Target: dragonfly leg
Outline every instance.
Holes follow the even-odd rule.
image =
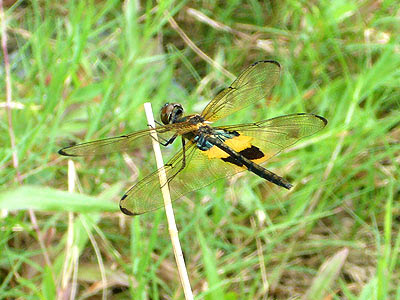
[[[163,124],[156,120],[153,121],[158,125],[163,126]],[[160,139],[164,141],[167,141],[165,138],[158,136],[158,139]],[[152,125],[148,124],[147,125],[148,127],[152,129],[155,129]]]
[[[168,140],[162,137],[158,136],[158,142],[162,145],[164,146],[168,144],[165,144],[169,141]],[[160,142],[160,140],[162,141],[164,142]]]
[[[163,138],[161,139],[165,142],[163,143],[159,141],[160,144],[164,146],[169,146],[167,145],[172,144],[178,135],[177,134],[173,134],[175,135],[173,136],[169,139],[167,140]]]
[[[169,178],[168,177],[168,182],[169,182],[180,172],[185,168],[186,164],[186,155],[185,151],[186,151],[185,145],[186,147],[185,140],[182,136],[182,153],[183,157],[182,158],[182,162],[181,166],[177,172],[175,172],[175,174]]]
[[[183,155],[181,169],[180,167],[179,172],[184,169],[186,165],[186,161],[185,146],[185,140],[182,136],[182,143],[183,151],[182,153]]]
[[[177,134],[175,134],[169,139],[168,140],[160,136],[158,136],[158,139],[160,139],[156,142],[158,142],[162,145],[164,146],[168,146],[168,145],[173,143],[177,136]],[[154,128],[150,125],[147,125],[151,128]],[[154,139],[152,135],[151,137]],[[162,140],[163,142],[159,141]]]

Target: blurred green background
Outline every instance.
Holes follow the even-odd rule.
[[[118,202],[122,194],[143,173],[155,168],[150,144],[136,146],[128,155],[114,154],[104,157],[77,158],[70,162],[57,154],[58,149],[70,144],[127,133],[147,127],[142,103],[150,100],[156,115],[163,103],[170,101],[182,103],[187,112],[199,112],[214,95],[244,69],[256,60],[275,59],[283,65],[282,76],[271,97],[224,120],[220,124],[232,124],[260,120],[291,113],[306,112],[322,115],[330,122],[318,135],[302,141],[269,162],[268,168],[292,182],[295,187],[290,191],[274,186],[251,174],[241,174],[200,190],[173,204],[191,284],[197,299],[400,299],[399,251],[400,73],[400,14],[398,1],[341,0],[331,1],[92,1],[44,1],[3,1],[2,28],[0,111],[0,210],[0,299],[183,299],[163,209],[134,218],[127,217],[119,211]],[[174,150],[175,146],[164,151],[166,159]],[[12,94],[7,94],[6,81],[11,84]],[[15,147],[11,147],[11,137],[15,135]],[[6,97],[13,102],[7,110]]]

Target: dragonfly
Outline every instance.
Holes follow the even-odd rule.
[[[225,126],[211,126],[212,123],[242,109],[267,97],[280,78],[281,66],[276,60],[262,60],[254,63],[242,72],[232,84],[220,92],[211,100],[200,114],[184,115],[184,110],[181,104],[175,103],[168,103],[163,106],[160,112],[161,123],[152,128],[137,131],[129,134],[83,143],[60,149],[58,153],[65,156],[79,156],[102,155],[114,152],[125,152],[144,141],[142,139],[150,139],[150,133],[155,130],[159,137],[161,145],[166,146],[173,143],[177,138],[181,138],[182,148],[165,165],[136,183],[124,194],[120,201],[120,208],[123,213],[131,216],[138,215],[161,208],[164,204],[159,179],[159,172],[165,171],[172,201],[223,178],[229,177],[246,170],[274,184],[289,190],[293,186],[285,179],[260,165],[301,139],[312,135],[324,128],[328,122],[323,116],[307,113],[299,113],[286,115],[251,123]]]

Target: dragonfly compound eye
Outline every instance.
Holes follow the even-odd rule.
[[[169,124],[171,114],[173,109],[173,105],[169,103],[166,103],[161,109],[160,113],[160,117],[163,124]]]
[[[173,123],[183,115],[183,106],[177,103],[166,103],[162,108],[160,114],[161,120],[163,124],[168,124]]]

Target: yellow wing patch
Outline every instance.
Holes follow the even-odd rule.
[[[237,152],[239,152],[247,148],[251,148],[251,140],[254,138],[247,136],[240,135],[226,140],[225,144]],[[216,158],[225,158],[229,156],[229,154],[228,154],[219,148],[215,146],[213,146],[208,150],[203,152],[209,159]]]
[[[262,158],[256,159],[252,159],[251,161],[257,164],[260,164],[266,161],[274,155],[269,155],[268,154],[264,155]]]
[[[268,160],[275,155],[276,155],[276,151],[272,151],[266,152],[266,149],[261,149],[263,156],[259,158],[253,159],[249,158],[251,161],[257,164],[261,164],[266,161]]]

